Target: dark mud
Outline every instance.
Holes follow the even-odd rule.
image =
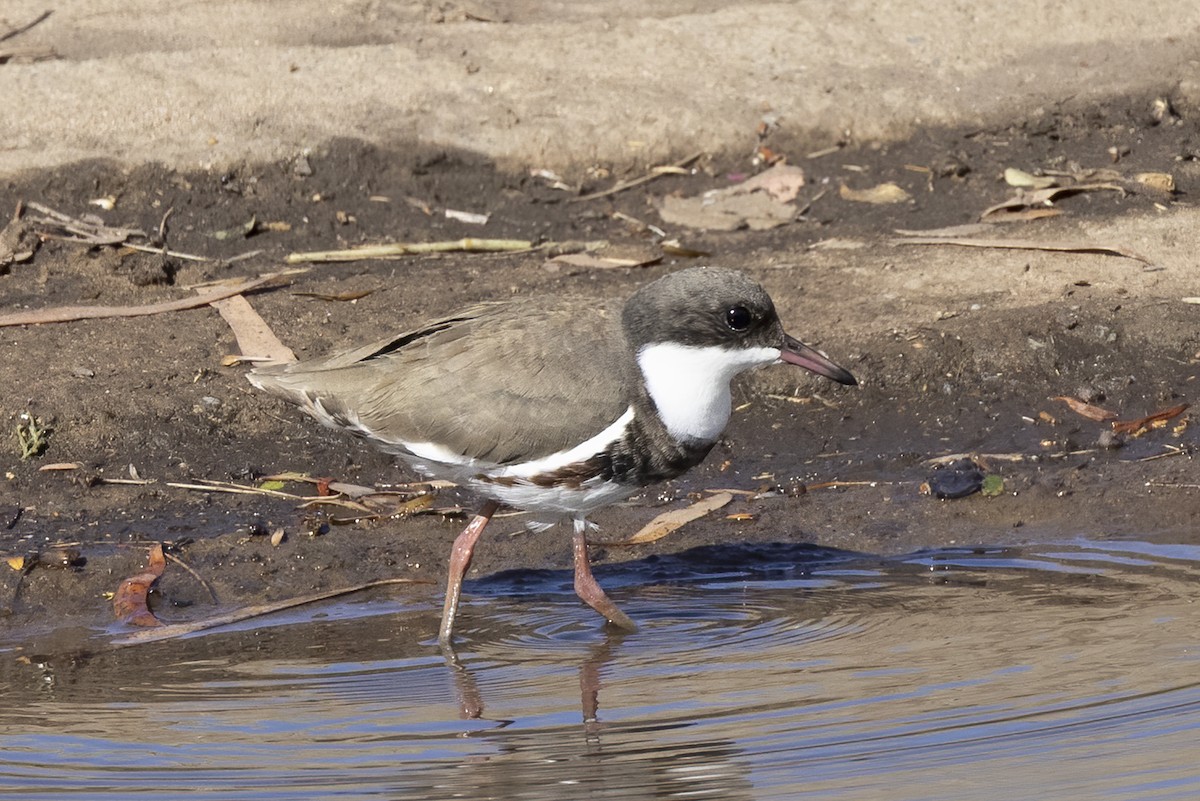
[[[1107,426],[1074,415],[1051,396],[1078,395],[1132,418],[1190,400],[1195,393],[1200,331],[1194,312],[1133,261],[1048,253],[997,257],[994,273],[889,244],[893,230],[961,225],[1011,193],[999,178],[1005,168],[1110,167],[1113,147],[1120,171],[1171,171],[1176,194],[1090,192],[1059,203],[1075,226],[1121,218],[1151,221],[1193,202],[1200,140],[1193,123],[1152,120],[1145,97],[1082,110],[1054,110],[1002,130],[929,131],[916,140],[888,146],[853,144],[820,158],[803,159],[806,142],[767,141],[806,169],[811,208],[799,222],[766,232],[680,233],[686,246],[709,252],[702,262],[741,267],[765,282],[790,330],[860,375],[861,389],[843,389],[779,367],[737,385],[737,413],[724,441],[697,471],[595,516],[607,537],[634,531],[658,511],[707,488],[780,489],[762,500],[743,500],[652,545],[597,551],[599,560],[631,560],[723,541],[808,542],[857,552],[896,553],[932,546],[1133,535],[1194,542],[1200,513],[1192,454],[1197,438],[1185,415],[1116,449],[1101,437]],[[72,542],[87,563],[66,569],[5,570],[0,600],[10,635],[50,649],[112,623],[106,593],[145,562],[144,542],[164,541],[216,591],[217,605],[197,579],[171,565],[160,583],[156,607],[164,619],[193,619],[229,607],[398,575],[438,582],[461,516],[422,516],[331,526],[323,533],[294,501],[170,488],[164,483],[209,479],[252,484],[261,475],[292,470],[371,486],[413,479],[363,443],[322,429],[247,385],[241,368],[220,366],[237,344],[216,311],[204,309],[146,317],[0,329],[0,551],[13,557]],[[670,193],[695,195],[749,169],[743,153],[703,158],[689,175],[671,175],[611,197],[577,204],[539,178],[499,173],[481,156],[425,146],[395,151],[342,139],[298,162],[246,165],[219,175],[88,162],[8,181],[0,192],[3,209],[32,200],[70,214],[100,213],[108,223],[157,230],[168,209],[167,243],[172,250],[225,260],[255,249],[262,254],[229,265],[48,241],[0,277],[0,303],[6,311],[74,304],[135,305],[180,297],[182,287],[218,278],[279,270],[287,253],[386,241],[434,241],[476,236],[544,241],[597,240],[639,245],[653,242],[654,200]],[[620,296],[689,260],[636,269],[584,270],[548,266],[542,253],[455,255],[315,266],[288,286],[252,295],[254,306],[301,358],[374,338],[478,299],[521,294]],[[566,569],[570,544],[559,529],[532,535],[514,518],[499,521],[479,550],[472,577],[518,567]],[[1002,495],[939,502],[920,492],[934,458],[959,452],[1011,455],[981,459],[1006,481]],[[838,185],[869,186],[894,180],[916,199],[900,206],[865,206],[838,197]],[[53,427],[44,453],[22,462],[14,436],[23,412]],[[629,176],[608,166],[584,165],[566,179],[588,192]],[[437,586],[401,591],[430,603],[423,638],[436,630]],[[485,229],[444,218],[446,208],[492,215]],[[247,237],[214,238],[251,222],[288,224]],[[353,303],[293,294],[367,292]],[[1066,224],[1050,220],[1027,229],[1051,240]],[[98,213],[89,199],[115,197],[116,209]],[[143,485],[98,482],[133,475],[156,482]],[[43,472],[41,466],[76,461],[78,470]],[[288,538],[274,547],[268,535],[280,528]],[[471,504],[448,493],[437,505]]]

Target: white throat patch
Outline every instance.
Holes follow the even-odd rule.
[[[645,346],[639,352],[637,358],[647,389],[669,433],[678,439],[709,443],[716,441],[727,425],[731,412],[730,382],[734,376],[747,370],[775,363],[780,359],[781,349],[764,347],[751,348],[697,347],[665,342]]]

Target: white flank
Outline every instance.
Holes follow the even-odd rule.
[[[562,467],[584,461],[602,451],[622,437],[627,427],[634,417],[634,410],[631,405],[619,418],[599,433],[582,443],[566,451],[559,452],[540,459],[511,466],[499,475],[527,478],[539,474],[552,472]]]
[[[507,486],[495,483],[494,479],[503,478],[527,479],[587,460],[621,438],[635,415],[632,406],[615,421],[599,433],[578,445],[542,458],[507,466],[471,459],[431,442],[384,443],[384,449],[402,457],[419,472],[446,478],[516,508],[570,514],[591,510],[628,496],[636,489],[598,480],[585,482],[582,487],[543,487],[523,482]],[[479,475],[485,475],[491,480],[479,481]]]
[[[730,380],[740,372],[778,362],[781,352],[779,348],[727,348],[716,346],[697,347],[665,342],[645,346],[639,351],[637,359],[649,393],[668,431],[676,438],[699,442],[714,442],[726,427],[731,413]]]

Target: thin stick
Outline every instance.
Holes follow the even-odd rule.
[[[487,239],[464,238],[459,240],[423,243],[395,243],[365,246],[343,250],[291,253],[286,258],[286,263],[340,262],[397,257],[407,255],[460,251],[473,252],[507,252],[533,249],[533,242],[526,240]]]
[[[973,238],[925,237],[913,237],[891,240],[892,245],[955,245],[965,247],[1000,249],[1034,250],[1060,252],[1096,253],[1120,256],[1141,262],[1149,266],[1154,266],[1150,259],[1135,252],[1122,247],[1084,242],[1068,243],[1047,243],[1028,240],[1017,240]]]
[[[169,250],[161,247],[155,247],[126,242],[121,242],[119,246],[142,252],[162,255],[189,261],[208,262],[219,261],[219,259]],[[256,251],[255,254],[262,252]]]
[[[354,586],[321,592],[276,602],[246,607],[198,621],[166,625],[139,631],[110,642],[111,647],[122,647],[178,638],[190,634],[263,616],[317,602],[382,586],[402,584],[434,584],[432,581],[404,578],[392,578],[367,582]]]
[[[218,288],[186,298],[145,305],[120,307],[108,306],[69,306],[0,315],[0,327],[20,325],[32,325],[92,319],[145,316],[200,307],[221,299],[257,289],[276,280],[276,275],[265,275],[232,285]]]
[[[164,482],[167,487],[200,491],[219,492],[234,494],[242,494],[261,495],[292,500],[312,500],[308,497],[272,490],[248,487],[224,482],[215,482],[198,484],[175,482]]]
[[[0,42],[13,38],[28,31],[42,22],[51,16],[53,12],[52,10],[46,10],[31,22],[25,25],[10,30],[0,35]]]
[[[657,167],[647,174],[638,178],[618,183],[608,189],[569,199],[567,202],[576,203],[610,196],[644,184],[654,180],[666,174],[670,174],[675,170],[681,169],[686,167],[703,156],[705,151],[701,151],[666,167]]]
[[[1007,462],[1020,462],[1047,459],[1055,459],[1094,453],[1098,450],[1094,448],[1055,453],[1028,454],[1020,453],[959,453],[926,459],[925,464],[946,464],[966,458]]]
[[[180,559],[164,550],[164,556],[181,567],[200,583],[208,592],[213,603],[218,603],[218,599],[215,591],[207,581],[202,577],[192,568]]]
[[[1142,462],[1147,462],[1175,456],[1183,455],[1189,452],[1183,448],[1167,445],[1165,446],[1169,449],[1167,452],[1140,458],[1133,461]]]
[[[166,250],[166,246],[167,224],[170,217],[174,212],[174,207],[170,206],[161,219],[158,229],[158,239],[163,245],[164,253]]]
[[[889,486],[895,483],[890,481],[836,481],[831,481],[804,485],[806,490],[830,489],[846,487],[875,487],[883,485]]]

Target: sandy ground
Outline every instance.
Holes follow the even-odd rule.
[[[286,253],[386,241],[430,241],[483,236],[547,241],[596,240],[662,256],[658,229],[717,263],[745,268],[768,286],[788,327],[858,373],[863,388],[844,391],[773,369],[738,385],[739,409],[725,444],[693,475],[597,517],[608,532],[623,532],[706,487],[786,490],[713,516],[651,546],[607,553],[617,560],[726,540],[803,541],[868,552],[1080,534],[1194,539],[1199,505],[1187,413],[1115,450],[1102,447],[1105,425],[1076,416],[1052,396],[1080,396],[1130,419],[1191,400],[1200,352],[1196,277],[1199,9],[1176,3],[1001,4],[869,3],[628,4],[120,3],[82,0],[0,45],[0,210],[26,201],[155,233],[168,210],[167,246],[211,262],[45,240],[31,249],[16,222],[0,242],[0,312],[78,304],[123,305],[177,299],[199,281],[279,270]],[[228,605],[399,574],[437,581],[459,520],[435,515],[333,528],[321,537],[293,501],[167,488],[166,481],[225,480],[251,484],[260,475],[291,469],[374,485],[403,478],[382,455],[312,425],[251,388],[220,359],[237,348],[221,317],[206,309],[139,318],[0,328],[0,551],[27,555],[57,541],[80,542],[86,567],[11,574],[3,605],[22,632],[76,619],[94,625],[110,614],[100,595],[145,558],[137,542],[168,539]],[[693,261],[670,253],[649,268],[565,267],[537,254],[451,255],[316,266],[285,288],[254,295],[253,304],[301,357],[361,342],[480,298],[541,291],[623,296],[644,281]],[[1057,198],[1062,217],[998,225],[977,236],[1118,249],[1124,253],[894,245],[895,231],[966,224],[1016,191],[1000,178],[1007,167],[1068,173],[1108,187]],[[721,231],[693,228],[658,210],[671,201],[730,186],[765,167],[753,158],[759,145],[803,168],[807,179],[783,227]],[[1006,454],[983,465],[1006,480],[1002,496],[938,502],[920,493],[933,457],[959,452]],[[566,567],[569,543],[554,533],[489,539],[473,576],[522,565]],[[175,614],[203,616],[212,606],[197,582],[181,575],[161,581]],[[574,199],[699,152],[686,169],[597,200]],[[44,453],[23,461],[15,440],[25,412],[53,427]],[[906,191],[903,202],[875,206],[842,194],[892,182]],[[0,33],[35,20],[46,6],[15,0],[0,15]],[[490,214],[484,227],[446,218],[445,209]],[[1137,181],[1145,171],[1171,175],[1174,192]],[[103,484],[134,474],[156,484]],[[78,463],[76,470],[41,472],[50,463]],[[530,170],[557,170],[564,188]],[[256,532],[286,531],[279,547]],[[351,303],[329,298],[370,291]]]

